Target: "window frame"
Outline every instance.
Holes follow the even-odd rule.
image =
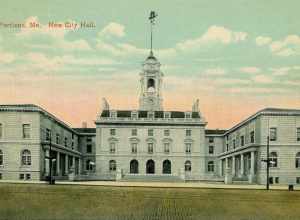
[[[184,166],[185,172],[191,172],[192,170],[192,164],[190,160],[186,160],[188,161],[185,161]]]
[[[272,161],[276,163],[274,164],[271,163],[269,165],[270,168],[278,168],[278,153],[275,151],[271,151],[273,152],[270,152],[269,156],[269,160],[270,162]]]
[[[109,171],[111,172],[115,172],[117,169],[117,162],[114,160],[109,160]]]
[[[211,155],[215,154],[214,153],[214,146],[213,145],[209,145],[208,149],[208,153]]]
[[[22,130],[23,136],[22,134],[23,138],[24,139],[30,139],[31,137],[31,125],[27,123],[23,124],[22,125]]]
[[[277,131],[277,127],[270,127],[269,130],[269,140],[272,141],[277,141],[278,132]]]
[[[31,155],[31,151],[27,149],[25,149],[21,151],[21,165],[24,166],[31,166],[32,164]],[[28,154],[25,154],[26,153]]]
[[[207,166],[207,171],[211,173],[214,172],[215,172],[214,169],[215,165],[214,167],[214,161],[208,161]]]

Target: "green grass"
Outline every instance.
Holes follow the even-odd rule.
[[[47,185],[27,184],[0,184],[0,219],[15,220],[13,219],[30,220],[59,220],[96,220],[101,219],[139,220],[158,219],[177,220],[185,219],[189,220],[194,219],[228,219],[232,220],[239,219],[300,219],[300,192],[252,190],[207,189],[173,188],[169,189],[163,188],[121,187],[62,185],[57,185],[51,186]]]

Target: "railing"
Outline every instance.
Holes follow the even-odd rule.
[[[125,122],[186,122],[195,123],[199,123],[203,122],[201,118],[164,118],[128,118],[130,117],[125,118],[117,117],[101,117],[99,115],[97,121],[113,121],[120,122],[118,121]]]

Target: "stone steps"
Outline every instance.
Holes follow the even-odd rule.
[[[179,176],[167,175],[154,175],[148,174],[150,175],[126,175],[120,180],[122,181],[139,182],[183,182],[183,181]]]

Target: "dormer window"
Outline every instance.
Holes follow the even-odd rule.
[[[112,118],[116,118],[117,116],[117,112],[115,111],[110,111],[110,117]]]
[[[138,112],[136,111],[132,111],[131,114],[131,118],[134,119],[138,119]]]
[[[148,118],[150,119],[154,119],[154,112],[148,112]]]
[[[185,112],[185,118],[190,119],[192,118],[192,113],[190,112]]]
[[[164,112],[164,118],[168,119],[171,118],[171,113],[169,112]]]

